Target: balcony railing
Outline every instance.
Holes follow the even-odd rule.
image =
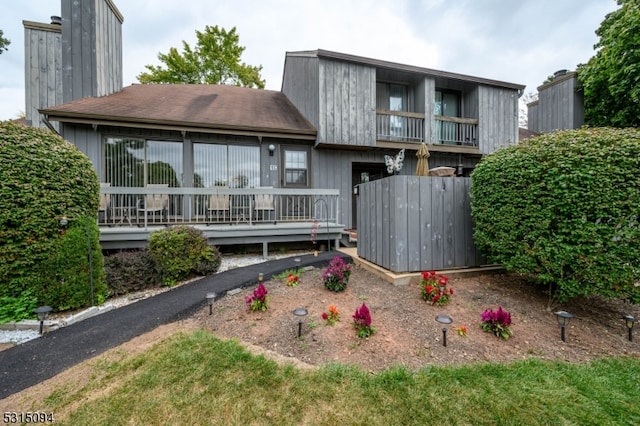
[[[397,111],[381,110],[377,110],[376,123],[377,139],[384,140],[406,142],[424,142],[424,122],[425,118],[424,114]]]
[[[442,116],[435,116],[436,132],[435,141],[440,144],[458,145],[474,147],[478,147],[478,120],[474,119]]]
[[[289,189],[267,188],[236,189],[222,188],[172,188],[155,185],[146,188],[116,187],[107,186],[101,187],[98,223],[102,226],[138,226],[145,227],[153,225],[200,224],[210,225],[217,224],[275,224],[283,222],[307,222],[316,219],[322,222],[338,223],[339,211],[339,190],[327,189]]]

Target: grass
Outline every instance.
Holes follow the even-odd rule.
[[[576,364],[530,360],[507,364],[484,364],[461,367],[428,367],[416,373],[397,367],[375,375],[345,365],[330,365],[314,370],[302,370],[250,354],[236,340],[223,341],[203,331],[177,335],[158,344],[144,354],[92,363],[89,382],[68,383],[39,402],[32,410],[54,412],[57,424],[83,425],[130,424],[175,425],[270,425],[297,424],[320,425],[428,425],[432,424],[515,425],[549,425],[596,424],[609,425],[640,424],[640,359],[626,358],[601,360],[586,364]]]

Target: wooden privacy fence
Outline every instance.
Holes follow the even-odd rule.
[[[483,265],[485,261],[476,248],[472,236],[472,221],[470,211],[470,198],[469,194],[471,179],[459,177],[423,177],[397,175],[359,185],[357,207],[358,241],[358,256],[394,272],[414,272],[466,267],[475,267]]]

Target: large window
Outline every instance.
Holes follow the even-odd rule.
[[[200,143],[194,143],[194,187],[205,187],[220,186],[234,188],[256,187],[260,185],[260,151],[258,146],[246,146]]]
[[[308,151],[305,149],[284,149],[284,162],[285,166],[284,171],[284,176],[285,186],[292,187],[304,187],[308,186]]]
[[[122,138],[106,138],[105,143],[104,167],[105,173],[104,182],[108,182],[112,186],[135,187],[143,187],[148,184],[167,184],[171,187],[178,187],[183,186],[183,169],[182,142],[158,141]]]

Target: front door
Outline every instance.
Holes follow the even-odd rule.
[[[359,184],[384,178],[386,170],[384,164],[372,163],[352,163],[352,188]],[[352,190],[352,228],[357,230],[357,196]]]

